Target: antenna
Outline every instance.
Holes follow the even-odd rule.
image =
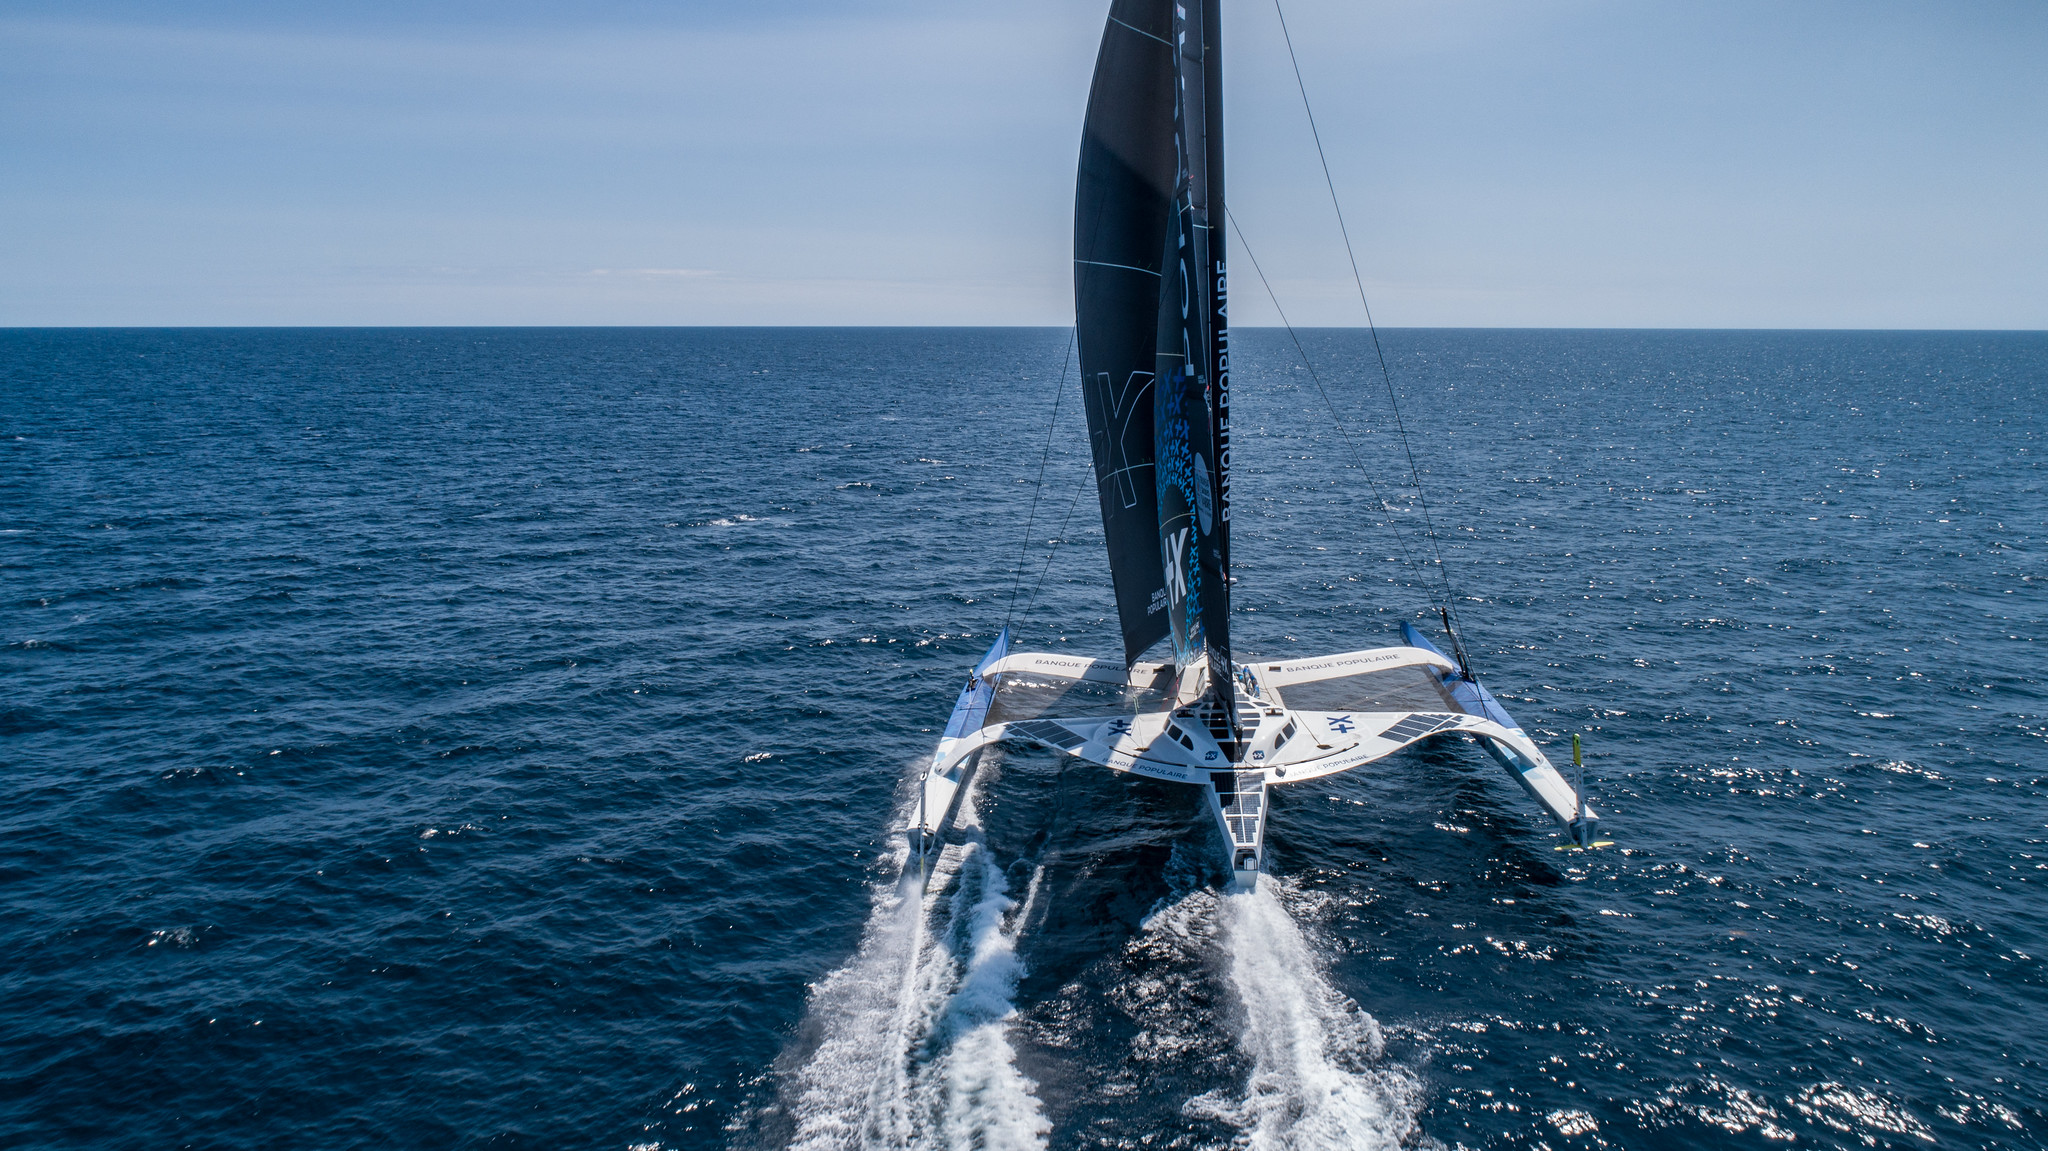
[[[1590,835],[1586,825],[1585,798],[1583,783],[1583,761],[1580,735],[1575,732],[1572,737],[1573,761],[1575,768],[1576,813],[1575,811],[1574,837],[1582,847],[1590,845]]]

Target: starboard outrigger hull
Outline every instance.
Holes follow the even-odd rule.
[[[1321,658],[1234,665],[1235,717],[1220,716],[1203,665],[1177,676],[1171,666],[1010,652],[1006,629],[974,668],[925,774],[909,834],[919,860],[942,840],[984,748],[1004,740],[1024,740],[1124,773],[1202,787],[1235,887],[1250,887],[1263,865],[1269,789],[1358,768],[1432,736],[1457,733],[1475,740],[1525,788],[1578,844],[1590,843],[1598,817],[1495,699],[1411,627],[1405,646],[1370,649]]]

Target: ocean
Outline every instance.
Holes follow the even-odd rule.
[[[1023,649],[1114,656],[1118,644],[1067,331],[1035,329],[317,329],[0,331],[0,1053],[0,1141],[14,1147],[377,1148],[2021,1148],[2048,1146],[2048,776],[2042,439],[2048,334],[1397,330],[1381,334],[1475,670],[1558,761],[1578,732],[1611,849],[1559,853],[1555,826],[1501,770],[1462,742],[1427,743],[1355,772],[1276,789],[1261,889],[1230,895],[1194,796],[1017,744],[992,752],[925,899],[898,887],[908,795],[967,670],[1007,620]],[[1305,331],[1248,330],[1235,335],[1232,625],[1240,653],[1280,659],[1398,643],[1402,620],[1436,632],[1421,508],[1364,333]]]

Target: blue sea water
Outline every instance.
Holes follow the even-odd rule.
[[[929,753],[965,671],[1008,619],[1022,648],[1109,655],[1118,648],[1065,332],[1037,330],[488,330],[16,331],[0,333],[0,1143],[25,1147],[2002,1147],[2048,1146],[2048,798],[2041,433],[2048,339],[2044,334],[1437,331],[1382,332],[1476,670],[1556,759],[1578,731],[1614,849],[1573,855],[1514,783],[1465,744],[1443,743],[1274,794],[1269,878],[1256,895],[1219,895],[1214,850],[1190,795],[1014,746],[993,754],[925,900],[897,887],[907,777]],[[1302,333],[1358,456],[1283,332],[1238,334],[1233,531],[1240,650],[1282,658],[1396,643],[1403,619],[1434,628],[1417,503],[1364,335]]]

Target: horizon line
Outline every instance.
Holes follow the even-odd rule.
[[[585,323],[535,324],[508,323],[464,324],[351,324],[329,323],[287,324],[222,324],[78,324],[0,325],[0,333],[119,331],[418,331],[448,330],[489,331],[755,330],[894,330],[1069,331],[1073,324],[591,324]],[[1251,324],[1231,326],[1234,331],[1497,331],[1594,332],[1735,332],[2048,334],[2048,327],[2022,328],[1834,326],[1733,327],[1648,325],[1293,325]]]

